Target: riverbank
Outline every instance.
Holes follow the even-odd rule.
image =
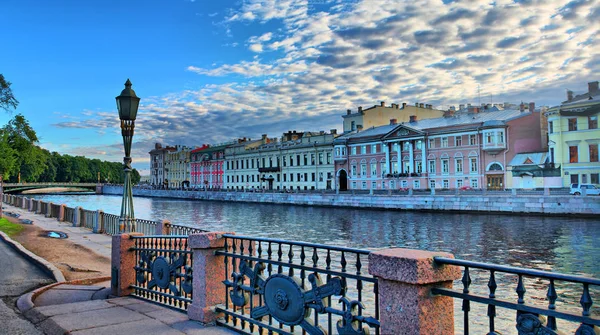
[[[241,192],[214,192],[167,190],[156,190],[133,188],[134,196],[217,201],[226,201],[311,206],[380,209],[406,211],[480,213],[519,214],[532,214],[536,215],[597,217],[600,213],[600,197],[563,195],[521,195],[515,196],[511,194],[503,195],[468,194],[452,195],[410,195],[330,194],[308,193],[263,193]],[[104,185],[102,191],[105,195],[122,195],[122,186],[110,186]]]

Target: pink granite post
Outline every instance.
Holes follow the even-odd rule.
[[[432,295],[430,291],[435,287],[452,288],[452,280],[460,278],[461,274],[459,267],[448,265],[436,265],[433,260],[434,256],[454,258],[452,254],[440,252],[434,252],[397,248],[376,251],[369,255],[369,273],[378,278],[379,292],[380,330],[381,334],[424,335],[430,334],[443,335],[454,335],[453,299],[449,297]]]
[[[65,209],[66,205],[61,203],[59,211],[59,215],[58,215],[57,219],[59,222],[63,222],[64,221],[65,213]]]
[[[156,226],[156,230],[155,234],[158,235],[170,235],[171,233],[171,229],[170,224],[172,223],[168,220],[162,220],[162,222],[157,222]]]
[[[135,244],[134,240],[129,237],[135,236],[143,236],[143,233],[124,233],[126,234],[114,235],[112,237],[111,273],[111,295],[120,297],[129,295],[132,292],[131,285],[135,284],[135,279],[136,273],[134,268],[135,264],[135,251],[130,250]]]
[[[188,243],[193,252],[193,303],[188,306],[188,315],[189,319],[199,321],[203,323],[213,323],[220,315],[215,310],[216,305],[225,303],[226,286],[221,282],[225,279],[225,270],[224,257],[215,255],[215,251],[224,247],[225,240],[222,235],[235,233],[215,232],[206,232],[208,233],[193,234],[189,236]]]

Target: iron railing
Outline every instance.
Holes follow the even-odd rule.
[[[192,234],[197,234],[207,232],[209,231],[205,230],[204,230],[197,228],[186,226],[176,225],[168,223],[164,225],[169,228],[170,234],[171,235],[184,235],[188,236]]]
[[[136,279],[132,295],[178,309],[185,310],[192,301],[192,285],[193,281],[192,270],[192,251],[188,248],[188,236],[176,236],[153,235],[149,236],[134,236],[135,245],[131,250],[135,251],[135,261]]]
[[[45,215],[47,213],[48,203],[43,201],[39,201],[39,213]]]
[[[81,221],[80,226],[85,228],[92,229],[94,228],[94,221],[95,223],[97,213],[94,211],[86,210],[82,209],[81,211],[80,209]]]
[[[104,213],[103,220],[103,225],[101,231],[109,235],[115,235],[119,234],[119,216],[112,214]]]
[[[379,335],[378,284],[377,280],[366,272],[369,251],[307,243],[265,238],[257,238],[224,234],[225,248],[215,253],[224,256],[225,270],[224,284],[226,288],[225,304],[216,308],[226,316],[216,322],[221,325],[246,333],[292,334],[298,332],[312,334],[347,334],[366,330]]]
[[[39,205],[39,201],[38,201],[34,199],[33,198],[32,203],[31,212],[37,213]]]
[[[60,213],[60,209],[61,205],[57,204],[51,204],[51,208],[50,217],[54,218],[58,218]]]
[[[136,223],[136,232],[140,232],[144,234],[145,235],[155,235],[156,233],[156,227],[157,223],[154,221],[142,219],[135,219]]]
[[[75,209],[70,207],[65,207],[64,217],[64,221],[66,222],[73,223],[74,219],[74,217]]]
[[[591,278],[501,265],[438,257],[434,257],[435,263],[460,266],[464,268],[461,281],[463,285],[463,290],[456,290],[445,288],[433,288],[431,293],[459,299],[462,299],[463,323],[464,334],[469,334],[469,313],[471,309],[471,302],[487,305],[487,311],[489,334],[497,334],[495,321],[497,307],[516,311],[516,326],[519,335],[532,334],[559,334],[557,320],[558,319],[580,324],[577,330],[577,334],[595,334],[593,327],[600,326],[600,319],[591,317],[590,309],[593,303],[590,293],[590,286],[600,286],[600,280]],[[581,306],[581,315],[576,314],[568,310],[557,310],[557,303],[558,295],[556,282],[566,285],[580,285],[581,293],[579,302]],[[508,300],[499,299],[496,295],[497,289],[507,289],[497,286],[498,272],[502,276],[513,276],[516,281],[515,293],[516,302]],[[546,294],[547,308],[540,304],[541,298],[533,296],[526,302],[525,296],[526,288],[524,277],[537,279],[534,284],[539,289],[542,285],[547,285]],[[472,278],[470,269],[482,270],[487,281],[488,292],[487,296],[473,293],[471,288]],[[568,299],[562,293],[559,300]],[[573,302],[565,304],[573,307]],[[507,282],[503,278],[502,282]]]

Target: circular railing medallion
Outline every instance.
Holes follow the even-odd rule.
[[[269,310],[270,314],[278,321],[287,325],[298,325],[308,316],[305,308],[304,295],[303,291],[295,278],[286,276],[281,274],[276,274],[269,277],[265,283],[264,294],[265,304]]]
[[[152,270],[152,274],[154,281],[159,288],[165,289],[169,287],[170,281],[170,268],[168,260],[161,256],[154,259]]]

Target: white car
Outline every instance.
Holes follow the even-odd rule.
[[[575,195],[581,195],[582,193],[582,189],[585,189],[586,193],[586,195],[600,195],[600,188],[597,188],[595,185],[591,184],[571,184],[570,193],[570,194]]]

